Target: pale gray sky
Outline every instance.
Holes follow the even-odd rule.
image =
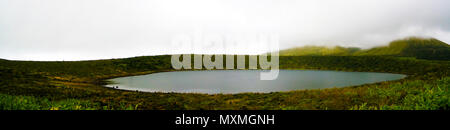
[[[181,34],[191,35],[195,32],[200,32],[205,35],[214,34],[225,36],[240,36],[248,39],[252,34],[269,33],[279,34],[280,49],[306,45],[351,46],[366,48],[382,45],[386,45],[389,41],[410,36],[435,37],[450,44],[450,0],[444,0],[0,0],[0,58],[20,60],[80,60],[114,58],[173,53],[171,43],[175,37]],[[252,46],[235,50],[240,53],[248,53]]]

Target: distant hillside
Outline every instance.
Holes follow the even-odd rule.
[[[389,56],[414,57],[419,59],[442,60],[450,60],[450,45],[436,39],[432,38],[427,39],[414,37],[407,38],[393,41],[387,46],[371,48],[371,49],[362,50],[358,48],[347,48],[336,46],[338,47],[331,48],[316,46],[307,46],[303,47],[284,50],[280,51],[280,56],[384,56],[382,55]]]
[[[338,46],[330,48],[331,47],[315,46],[303,46],[305,47],[294,48],[281,51],[280,50],[280,55],[285,56],[329,56],[333,55],[338,56],[343,56],[352,55],[352,54],[361,50],[360,48],[347,48]]]
[[[378,47],[367,50],[361,51],[354,54],[357,55],[389,55],[396,56],[411,57],[415,57],[421,59],[447,60],[450,60],[450,46],[447,44],[443,42],[433,38],[427,39],[412,37],[411,38],[407,38],[405,39],[392,41],[388,46],[382,47]]]

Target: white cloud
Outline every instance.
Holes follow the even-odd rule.
[[[179,34],[190,34],[199,30],[206,34],[233,35],[267,33],[279,33],[281,49],[311,44],[318,45],[330,45],[355,46],[365,48],[387,44],[391,40],[411,36],[435,37],[450,44],[450,7],[450,1],[446,0],[306,0],[0,0],[0,58],[28,60],[78,60],[126,57],[145,55],[167,54],[171,51],[170,41]],[[249,47],[234,51],[243,53],[248,52],[253,48]]]

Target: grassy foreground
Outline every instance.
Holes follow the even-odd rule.
[[[123,76],[145,74],[164,71],[172,71],[170,64],[170,56],[150,56],[121,59],[67,62],[41,62],[0,60],[0,109],[7,110],[132,110],[136,109],[143,110],[215,110],[224,109],[229,110],[262,109],[277,110],[326,109],[377,110],[381,109],[408,110],[448,110],[450,106],[449,92],[450,80],[449,73],[450,65],[448,61],[442,61],[420,60],[413,58],[370,56],[286,56],[280,57],[280,69],[304,69],[379,72],[385,72],[407,74],[407,78],[400,80],[349,87],[311,90],[304,90],[285,92],[228,94],[216,94],[212,95],[204,94],[154,93],[126,91],[102,87],[105,79]]]
[[[210,96],[205,95],[195,96],[205,98],[202,100],[195,100],[191,98],[186,100],[178,98],[171,98],[167,99],[168,103],[172,103],[171,109],[275,109],[287,110],[310,109],[340,109],[363,110],[448,110],[450,101],[449,91],[450,78],[448,77],[428,83],[421,80],[412,81],[401,83],[395,83],[387,85],[375,85],[370,87],[358,88],[329,89],[321,90],[313,90],[297,92],[262,94],[240,94],[236,97],[228,95]],[[99,110],[112,110],[116,109],[123,110],[134,110],[139,108],[140,103],[133,105],[123,103],[117,107],[112,107],[108,105],[103,106],[99,103],[86,100],[68,99],[57,101],[51,101],[46,98],[40,98],[29,96],[15,96],[0,94],[0,109],[3,110]],[[193,106],[187,103],[201,103]],[[208,101],[205,99],[212,99],[212,101]],[[350,105],[350,109],[349,107],[344,105]],[[342,103],[341,105],[335,103]]]

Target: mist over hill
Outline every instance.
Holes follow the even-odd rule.
[[[362,49],[354,47],[345,47],[337,46],[333,47],[315,46],[307,46],[289,49],[280,51],[280,56],[389,56],[410,57],[414,57],[419,59],[440,60],[450,60],[450,45],[439,40],[434,38],[428,38],[410,37],[402,39],[393,41],[388,44],[390,45],[384,46],[376,47],[368,49]]]

